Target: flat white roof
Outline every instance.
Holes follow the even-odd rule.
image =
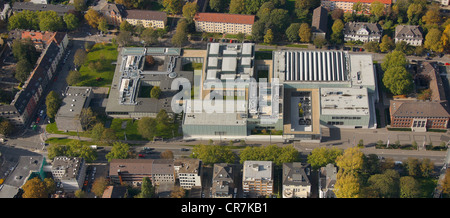
[[[220,46],[219,43],[211,43],[209,44],[210,46],[209,54],[219,54],[219,50]]]
[[[369,100],[367,88],[320,88],[321,114],[326,115],[356,115],[361,116],[370,114],[369,105]]]
[[[237,65],[237,59],[234,57],[224,57],[222,63],[222,71],[236,71]]]
[[[349,59],[350,67],[350,75],[353,87],[354,86],[375,86],[375,76],[373,63],[372,56],[368,54],[351,54]]]
[[[243,177],[245,181],[252,180],[272,180],[272,174],[273,166],[272,161],[245,161],[243,164]]]

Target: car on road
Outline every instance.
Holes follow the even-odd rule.
[[[179,150],[184,151],[188,151],[190,150],[186,148],[182,148]]]

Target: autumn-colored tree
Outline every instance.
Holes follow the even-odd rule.
[[[24,198],[48,198],[48,193],[46,189],[46,184],[38,177],[34,177],[34,178],[27,181],[22,187],[22,188],[24,192],[22,196]]]
[[[269,44],[271,44],[273,40],[273,37],[274,39],[273,33],[271,29],[268,29],[266,32],[265,36],[264,37],[264,43]]]
[[[171,150],[167,150],[165,151],[160,154],[160,158],[165,159],[173,159],[174,157],[174,155],[172,151]]]
[[[84,16],[85,19],[91,27],[98,29],[98,25],[102,16],[100,13],[95,10],[91,9],[89,9]]]
[[[104,191],[106,188],[108,184],[107,179],[103,177],[98,177],[100,178],[95,179],[92,185],[92,192],[97,196],[102,196]]]
[[[447,169],[446,172],[442,185],[442,192],[445,194],[450,195],[450,169]]]
[[[359,196],[360,188],[360,184],[358,180],[357,176],[354,175],[349,173],[339,172],[337,175],[336,183],[334,192],[337,198],[358,198]]]
[[[337,157],[336,160],[336,164],[339,168],[341,172],[342,171],[346,173],[357,174],[362,169],[363,163],[363,157],[364,155],[359,148],[355,147],[352,147],[345,150],[342,155]]]
[[[443,45],[442,36],[442,32],[437,28],[432,28],[427,34],[425,37],[424,47],[427,49],[429,49],[435,52],[443,52],[444,47]]]
[[[300,42],[309,42],[311,41],[312,33],[311,28],[308,23],[303,23],[300,25],[299,32]]]
[[[185,197],[186,192],[182,187],[178,186],[174,186],[171,192],[170,197],[171,198],[181,198]]]

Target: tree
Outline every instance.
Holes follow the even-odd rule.
[[[409,176],[405,176],[400,178],[400,198],[416,198],[420,197],[420,185],[416,179],[413,178],[415,177]]]
[[[298,151],[291,145],[281,148],[276,145],[271,145],[264,147],[247,147],[241,151],[239,156],[241,165],[244,161],[249,160],[272,161],[276,165],[280,166],[284,163],[295,162],[298,158]]]
[[[107,23],[107,22],[106,18],[102,17],[102,19],[101,17],[98,24],[98,28],[97,26],[98,30],[99,30],[105,33],[106,32],[108,32],[109,26]]]
[[[85,63],[87,56],[87,52],[83,49],[77,49],[74,55],[74,57],[73,62],[76,67],[80,67],[81,66]]]
[[[340,149],[335,147],[331,148],[323,147],[319,147],[312,150],[310,155],[308,155],[307,160],[308,163],[311,164],[311,167],[316,170],[322,167],[324,167],[328,164],[335,164],[335,161],[337,157],[343,154],[343,151]]]
[[[102,16],[101,15],[100,13],[95,10],[91,9],[89,9],[84,16],[85,20],[87,21],[90,26],[97,29]]]
[[[212,165],[215,163],[234,163],[235,157],[235,155],[230,148],[231,147],[226,146],[214,145],[196,145],[193,149],[191,156],[193,158],[201,159],[204,164],[207,165]]]
[[[300,23],[292,23],[286,30],[286,36],[290,42],[294,42],[299,41],[299,35]]]
[[[157,31],[156,31],[152,28],[147,28],[143,30],[140,36],[140,38],[144,43],[145,46],[148,46],[154,44],[158,42],[158,35]]]
[[[370,13],[375,16],[375,17],[377,21],[381,18],[380,17],[384,15],[385,11],[385,5],[382,3],[378,1],[375,1],[370,4]]]
[[[442,32],[437,28],[432,28],[427,34],[425,37],[424,47],[427,49],[429,49],[435,52],[443,52],[444,46],[443,47],[443,43],[441,40],[442,36]]]
[[[46,102],[47,112],[46,110],[47,115],[50,119],[54,119],[57,112],[61,104],[61,100],[58,94],[54,91],[50,91],[47,96],[45,104]]]
[[[370,52],[380,52],[379,42],[374,41],[370,41],[366,43],[365,42],[364,47],[365,49]]]
[[[43,11],[39,13],[39,29],[42,31],[60,31],[64,29],[64,22],[61,16],[60,16],[54,11]]]
[[[72,70],[72,72],[71,70],[66,78],[66,81],[69,86],[71,86],[75,85],[80,82],[81,82],[81,73],[78,71]]]
[[[15,13],[10,17],[8,19],[8,28],[9,30],[20,29],[26,29],[39,30],[39,12],[38,12],[26,10],[24,11]]]
[[[92,185],[92,192],[97,196],[102,196],[108,184],[108,183],[105,177],[100,177],[96,179],[95,179]]]
[[[427,158],[423,158],[420,165],[421,176],[425,178],[427,178],[431,177],[434,171],[434,163]]]
[[[359,196],[360,188],[360,184],[357,177],[353,174],[339,172],[337,175],[336,180],[334,192],[337,198],[358,198]]]
[[[30,74],[33,70],[33,68],[31,64],[28,60],[22,59],[18,61],[15,68],[15,78],[21,82],[25,82],[28,78]]]
[[[153,140],[153,138],[156,134],[156,129],[155,127],[157,123],[155,118],[146,117],[142,117],[138,122],[138,131],[141,136],[149,140]]]
[[[160,154],[160,158],[163,159],[173,159],[174,157],[174,155],[172,151],[171,150],[167,150],[165,151]]]
[[[104,143],[110,144],[114,143],[117,139],[117,138],[116,134],[114,130],[110,128],[105,128],[102,133],[101,137],[101,141]]]
[[[392,94],[397,95],[407,94],[411,92],[413,88],[412,75],[402,66],[398,66],[396,67],[392,67],[388,69],[385,71],[383,76],[382,81],[384,85]]]
[[[244,12],[245,10],[245,1],[243,0],[231,0],[230,2],[229,9],[229,13],[234,14],[240,14]]]
[[[209,3],[210,8],[214,11],[219,12],[223,11],[225,3],[225,0],[210,0]]]
[[[79,25],[79,20],[74,14],[70,13],[66,13],[63,18],[64,21],[66,25],[67,29],[71,31],[76,29]],[[78,1],[80,0],[76,0]]]
[[[126,21],[122,21],[120,25],[120,31],[127,31],[132,33],[133,31],[134,33],[134,26],[127,21],[125,20]]]
[[[413,3],[409,5],[407,12],[407,16],[409,20],[409,23],[413,25],[417,24],[419,21],[419,20],[423,13],[423,6],[420,4]]]
[[[121,47],[130,45],[133,41],[132,37],[132,33],[128,31],[120,31],[120,32],[116,37],[115,39],[119,46],[121,46]]]
[[[384,35],[382,38],[382,40],[380,44],[379,43],[380,51],[383,52],[388,52],[392,50],[394,48],[395,44],[393,40],[387,35]]]
[[[327,40],[322,36],[319,36],[319,35],[315,37],[313,41],[313,43],[316,47],[317,48],[321,48],[325,45],[327,44]]]
[[[254,23],[252,26],[252,33],[251,33],[253,40],[258,41],[259,41],[263,40],[264,36],[265,24],[263,21],[259,20],[255,22]],[[298,34],[297,35],[298,37]]]
[[[363,166],[363,157],[364,155],[359,148],[355,147],[352,147],[345,150],[342,155],[337,157],[336,160],[336,164],[339,168],[339,170],[348,173],[357,175],[359,173]]]
[[[170,14],[180,14],[182,11],[183,4],[183,0],[163,0],[162,2],[163,8],[164,6],[164,11],[168,12]]]
[[[175,33],[172,38],[172,44],[174,44],[176,46],[180,47],[185,43],[187,42],[187,38],[188,34],[187,35],[188,26],[187,21],[184,19],[180,19],[177,24],[176,30]]]
[[[342,44],[343,42],[343,34],[344,24],[342,20],[338,19],[334,21],[332,27],[332,33],[330,39],[333,43],[338,44]]]
[[[9,120],[6,119],[0,122],[0,134],[2,134],[4,136],[9,136],[13,133],[14,129],[14,127]]]
[[[86,1],[84,0],[74,0],[73,3],[74,6],[76,11],[85,11],[87,8]]]
[[[375,191],[378,195],[378,197],[385,198],[393,198],[398,197],[399,181],[400,177],[397,171],[392,169],[388,169],[382,174],[377,174],[373,175],[369,178],[368,183]]]
[[[422,18],[422,22],[426,23],[428,25],[436,24],[441,22],[440,10],[439,5],[435,4],[437,5],[431,5],[428,9],[424,16]]]
[[[400,67],[404,67],[409,63],[405,56],[405,54],[401,51],[396,50],[391,53],[386,54],[381,65],[383,71],[385,71],[390,68],[397,67],[402,66]]]
[[[103,124],[99,122],[94,125],[91,131],[90,136],[94,142],[100,142],[102,137],[103,132],[105,129],[104,125]]]
[[[450,193],[450,169],[447,169],[445,175],[444,179],[442,183],[442,192],[445,194],[449,195]]]
[[[306,23],[302,23],[300,26],[299,31],[300,42],[310,42],[311,40],[312,34],[310,26]]]
[[[155,187],[153,186],[151,181],[149,177],[144,177],[142,180],[141,188],[141,192],[136,196],[139,198],[152,198],[155,193]]]
[[[48,198],[48,193],[46,189],[47,188],[45,183],[38,177],[34,177],[26,182],[22,187],[23,193],[22,197],[25,198]]]
[[[39,54],[36,49],[36,48],[30,38],[25,38],[27,39],[17,39],[13,41],[12,46],[12,52],[14,57],[16,61],[24,60],[28,61],[33,67],[36,62],[39,56]]]
[[[125,159],[129,158],[129,148],[130,148],[128,144],[120,142],[114,142],[111,151],[107,154],[105,156],[109,162],[113,159]]]
[[[196,14],[198,10],[198,6],[196,2],[188,2],[183,6],[182,13],[183,11],[183,17],[189,22],[187,23],[191,23]]]
[[[271,29],[268,29],[266,32],[265,36],[264,37],[264,43],[269,44],[271,44],[273,40],[273,37],[274,39],[273,33]]]
[[[344,10],[340,8],[336,8],[338,9],[334,9],[331,13],[331,16],[333,20],[340,19],[342,19],[344,14]]]
[[[151,89],[150,96],[150,97],[155,99],[159,99],[159,98],[161,94],[161,90],[159,86],[155,86]]]
[[[93,125],[97,122],[97,118],[96,116],[90,107],[86,108],[84,108],[82,109],[78,118],[83,129],[83,130],[87,130],[91,129]]]
[[[178,186],[173,186],[172,190],[170,194],[170,198],[181,198],[185,197],[186,193],[186,192],[182,187]]]

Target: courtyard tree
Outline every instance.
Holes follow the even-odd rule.
[[[405,67],[401,66],[395,66],[397,67],[392,67],[388,69],[385,71],[383,76],[382,81],[384,85],[392,94],[397,95],[407,94],[411,92],[413,88],[413,80],[412,75],[408,72],[407,71]]]

